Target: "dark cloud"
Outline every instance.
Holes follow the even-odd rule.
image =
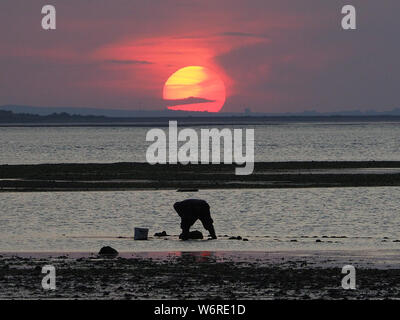
[[[168,106],[173,106],[180,105],[191,104],[202,103],[215,102],[215,100],[211,100],[203,98],[195,97],[188,97],[190,98],[180,99],[176,99],[164,100],[165,105]]]

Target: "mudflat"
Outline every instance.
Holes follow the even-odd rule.
[[[59,164],[15,165],[0,165],[0,192],[21,191],[81,191],[159,189],[187,189],[268,188],[346,187],[357,187],[400,186],[400,161],[328,161],[312,162],[256,162],[253,174],[245,176],[238,176],[234,174],[236,165],[204,165],[198,164],[180,165],[164,164],[152,165],[145,163],[108,163],[104,164],[92,163]]]
[[[7,299],[214,299],[256,299],[260,300],[283,299],[400,299],[400,274],[399,251],[382,252],[332,251],[294,251],[292,252],[163,252],[121,253],[119,257],[107,258],[87,253],[35,253],[3,254],[0,258],[0,298]],[[40,284],[44,276],[41,272],[43,265],[54,265],[56,272],[56,290],[44,290]],[[352,264],[356,269],[356,290],[344,290],[341,284],[343,277],[342,266]]]

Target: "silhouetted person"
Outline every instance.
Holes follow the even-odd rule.
[[[198,199],[188,199],[183,201],[174,203],[174,208],[175,210],[181,218],[181,224],[182,232],[179,238],[183,240],[189,239],[189,231],[191,226],[199,219],[202,223],[205,229],[209,231],[210,235],[213,239],[217,239],[210,212],[210,207],[206,201]]]

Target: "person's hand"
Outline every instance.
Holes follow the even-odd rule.
[[[185,241],[189,239],[188,235],[183,233],[182,232],[179,236],[179,240],[180,239]]]

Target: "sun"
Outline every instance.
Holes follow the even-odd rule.
[[[199,66],[188,66],[180,69],[171,75],[165,83],[163,91],[163,99],[167,101],[168,105],[168,109],[174,110],[218,112],[222,109],[226,99],[226,92],[224,83],[218,75],[217,73],[205,67]]]

